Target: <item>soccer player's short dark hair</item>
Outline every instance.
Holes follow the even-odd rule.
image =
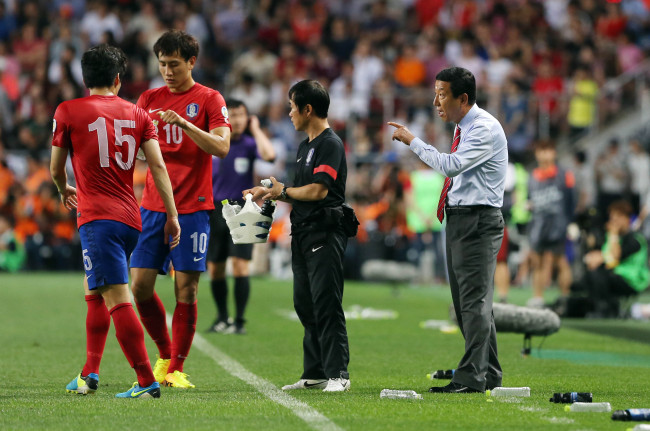
[[[119,48],[105,44],[101,44],[90,49],[83,54],[81,61],[83,79],[86,87],[90,89],[93,88],[112,87],[115,77],[119,74],[122,78],[126,72],[127,64],[127,58],[123,51]]]
[[[631,217],[633,213],[633,209],[632,205],[628,201],[622,200],[618,200],[610,204],[608,208],[608,213],[610,214],[614,212],[621,214],[627,217]]]
[[[468,95],[468,104],[473,105],[476,101],[476,81],[474,75],[469,70],[459,67],[451,67],[441,71],[437,74],[435,79],[439,81],[449,82],[451,87],[451,91],[454,98],[457,98],[465,93]]]
[[[290,89],[288,94],[290,100],[292,100],[301,113],[307,105],[311,105],[315,115],[320,118],[327,118],[330,101],[329,95],[327,91],[321,83],[315,80],[303,80],[293,85]]]
[[[226,105],[228,109],[232,109],[242,107],[244,107],[247,113],[248,113],[248,109],[245,103],[242,101],[238,99],[231,98],[231,99],[226,100]]]
[[[178,30],[169,30],[162,35],[156,42],[153,47],[153,51],[157,58],[161,56],[159,55],[171,56],[178,54],[187,62],[192,57],[198,57],[199,51],[199,44],[196,38],[186,32]]]

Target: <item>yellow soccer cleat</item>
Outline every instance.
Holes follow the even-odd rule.
[[[188,375],[178,370],[177,370],[172,373],[168,373],[165,378],[164,385],[167,386],[186,389],[191,388],[195,388],[195,385],[193,384],[187,379]]]
[[[153,372],[155,380],[160,384],[164,384],[167,374],[171,359],[162,359],[157,354],[157,360],[153,368]]]

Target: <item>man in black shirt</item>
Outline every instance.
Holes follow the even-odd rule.
[[[329,105],[329,94],[319,82],[312,80],[304,80],[294,85],[289,92],[291,110],[289,115],[296,130],[305,132],[308,136],[299,146],[296,160],[297,164],[293,186],[289,188],[272,177],[272,188],[256,187],[243,193],[253,193],[253,198],[274,199],[291,202],[292,266],[294,277],[294,306],[304,328],[303,348],[304,354],[304,371],[299,381],[294,384],[284,386],[282,390],[309,389],[321,389],[325,392],[340,392],[350,390],[350,381],[348,371],[349,351],[345,317],[342,307],[343,287],[343,255],[348,242],[344,228],[346,220],[343,209],[347,171],[346,159],[342,141],[329,127],[327,116]]]

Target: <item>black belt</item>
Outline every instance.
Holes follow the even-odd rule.
[[[500,208],[487,205],[467,205],[465,206],[448,206],[445,208],[446,214],[465,214],[474,213],[487,210],[496,210]]]

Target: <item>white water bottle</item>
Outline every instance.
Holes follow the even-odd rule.
[[[261,209],[257,204],[257,203],[252,200],[252,195],[253,194],[249,193],[245,195],[245,201],[244,206],[243,206],[241,211],[244,212],[255,212],[260,213]]]
[[[530,397],[530,387],[496,387],[491,390],[487,390],[486,393],[487,396],[505,397]]]
[[[223,206],[222,209],[222,214],[227,223],[232,217],[237,216],[237,212],[234,206],[231,205],[227,199],[225,199],[221,201],[221,202]]]
[[[383,389],[380,394],[380,398],[385,399],[383,398],[390,399],[422,399],[422,395],[417,393],[413,390],[401,390],[387,389]]]
[[[639,424],[630,429],[633,431],[650,431],[650,424]]]
[[[611,406],[609,402],[591,403],[579,402],[575,402],[575,403],[565,406],[565,411],[569,412],[611,412]]]

